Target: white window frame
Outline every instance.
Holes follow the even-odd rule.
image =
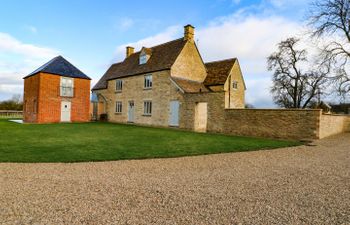
[[[150,75],[145,75],[144,78],[144,89],[151,89],[153,85],[153,81],[152,74],[148,74]]]
[[[60,86],[60,96],[65,97],[73,97],[74,95],[74,80],[73,78],[65,77],[61,77]],[[70,85],[69,83],[68,81],[70,81]]]
[[[152,101],[150,100],[145,100],[144,103],[144,115],[147,116],[151,116],[152,114]]]
[[[120,101],[116,101],[115,113],[122,113],[122,102]]]
[[[238,82],[237,81],[233,81],[232,84],[232,88],[234,89],[238,89]]]
[[[139,63],[140,65],[148,63],[147,62],[147,54],[140,54],[139,59]]]
[[[115,85],[116,85],[115,89],[117,92],[121,92],[123,88],[123,80],[119,79],[117,79]]]

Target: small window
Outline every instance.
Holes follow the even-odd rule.
[[[147,89],[152,88],[152,75],[146,75],[144,78],[144,88],[149,88]]]
[[[152,113],[152,101],[144,101],[144,115],[151,115]]]
[[[233,81],[232,85],[233,89],[238,89],[238,82],[237,81]]]
[[[140,54],[139,61],[140,66],[142,64],[146,64],[147,62],[147,55],[145,54]]]
[[[116,80],[116,91],[122,91],[123,83],[123,81],[121,80]]]
[[[122,102],[118,101],[116,103],[116,113],[122,113]]]
[[[73,97],[74,91],[74,82],[73,78],[61,77],[60,95],[60,96],[67,97]]]

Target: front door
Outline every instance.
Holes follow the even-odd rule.
[[[129,101],[128,104],[128,122],[132,122],[133,124],[134,120],[134,101]]]
[[[170,107],[169,124],[171,126],[179,126],[179,101],[170,101]]]
[[[70,122],[71,120],[71,102],[66,101],[62,101],[61,104],[61,122]]]
[[[205,102],[198,102],[200,103],[196,103],[195,112],[195,122],[194,127],[195,131],[200,132],[206,132],[207,130],[207,103]]]

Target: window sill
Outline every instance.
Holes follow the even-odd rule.
[[[152,87],[148,88],[145,88],[144,86],[143,90],[152,90]]]
[[[122,91],[121,90],[117,90],[117,91],[114,92],[116,93],[122,93]]]
[[[149,114],[144,114],[141,116],[147,117],[151,117],[153,115]]]
[[[123,113],[121,112],[116,112],[113,114],[120,115]]]
[[[73,98],[75,96],[65,96],[61,95],[60,97],[65,98]]]

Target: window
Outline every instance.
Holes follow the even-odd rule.
[[[122,102],[118,101],[116,103],[116,113],[122,113]]]
[[[152,89],[152,75],[146,75],[144,78],[144,88],[150,89],[151,87]]]
[[[152,101],[144,101],[144,115],[151,115],[152,113]]]
[[[60,96],[69,97],[73,97],[73,89],[74,91],[73,86],[74,86],[73,82],[73,78],[61,77],[61,83],[60,92]]]
[[[238,82],[237,81],[233,81],[232,85],[233,89],[238,89]]]
[[[147,62],[147,55],[145,54],[140,54],[139,59],[139,64],[141,65],[142,64],[146,64]]]
[[[116,79],[116,91],[122,91],[123,83],[123,81],[118,79],[117,81]]]

